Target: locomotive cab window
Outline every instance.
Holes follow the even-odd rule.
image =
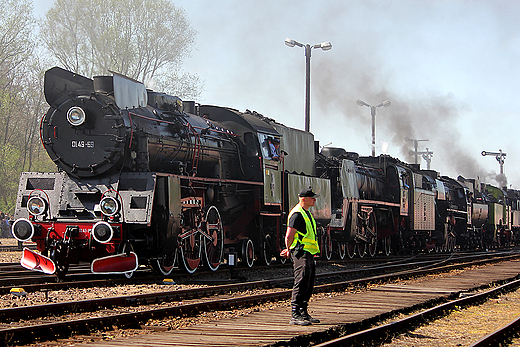
[[[279,138],[272,135],[263,134],[259,133],[258,136],[259,141],[262,153],[262,156],[267,159],[272,159],[275,157],[279,157],[280,153],[280,149],[275,147],[275,144],[279,144],[280,143],[280,139]]]

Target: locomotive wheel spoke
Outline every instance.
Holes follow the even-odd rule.
[[[332,241],[329,233],[325,233],[324,235],[324,239],[323,246],[324,246],[323,253],[324,258],[328,260],[331,260],[332,256]]]
[[[383,248],[383,251],[386,256],[389,256],[391,253],[391,238],[392,237],[388,236],[382,239]]]
[[[183,266],[185,270],[189,273],[194,273],[200,264],[202,251],[201,246],[201,238],[200,233],[192,231],[183,235],[190,235],[181,240],[180,245],[180,254]]]
[[[263,240],[262,248],[261,252],[262,252],[261,256],[261,260],[263,264],[268,266],[271,264],[273,256],[273,250],[272,252],[273,247],[272,240],[273,240],[270,234],[266,234]]]
[[[188,273],[194,273],[200,264],[201,257],[200,238],[197,247],[191,247],[189,243],[186,244],[180,248],[181,252],[181,257],[183,264],[183,266]],[[188,245],[188,247],[185,246]]]
[[[215,206],[211,206],[207,211],[205,220],[206,220],[207,235],[209,235],[209,239],[207,236],[203,238],[204,248],[205,262],[211,271],[216,271],[219,267],[222,261],[224,248],[224,237],[223,228],[219,211]]]
[[[375,239],[371,239],[371,241],[368,245],[367,250],[368,248],[368,253],[370,257],[374,257],[377,253],[377,241]]]

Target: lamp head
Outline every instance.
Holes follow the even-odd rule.
[[[322,50],[326,51],[332,49],[332,44],[329,42],[325,42],[320,44]]]
[[[290,47],[294,47],[296,44],[296,43],[293,39],[287,38],[285,40],[285,44]]]

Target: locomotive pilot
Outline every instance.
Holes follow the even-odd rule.
[[[311,187],[302,190],[299,194],[299,202],[290,212],[288,218],[288,225],[285,238],[286,248],[281,252],[281,256],[285,258],[292,258],[294,266],[294,282],[291,301],[292,315],[290,323],[298,325],[308,325],[312,323],[319,323],[319,320],[310,316],[307,310],[308,303],[313,291],[315,275],[315,264],[314,255],[320,252],[317,240],[316,227],[316,223],[312,215],[309,211],[309,208],[315,205],[316,199],[319,195],[313,192]]]

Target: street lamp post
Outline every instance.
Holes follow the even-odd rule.
[[[302,47],[305,49],[306,65],[306,84],[305,107],[305,131],[310,132],[310,66],[311,50],[313,49],[320,48],[325,51],[331,49],[333,45],[329,42],[325,42],[320,44],[313,45],[307,44],[303,44],[287,37],[285,40],[285,44],[290,47],[299,46],[297,47]]]
[[[358,99],[356,103],[360,106],[366,106],[370,108],[371,109],[372,123],[372,156],[375,157],[375,123],[376,109],[380,107],[386,107],[390,106],[391,102],[387,100],[386,100],[381,103],[377,105],[373,106],[363,101]]]

